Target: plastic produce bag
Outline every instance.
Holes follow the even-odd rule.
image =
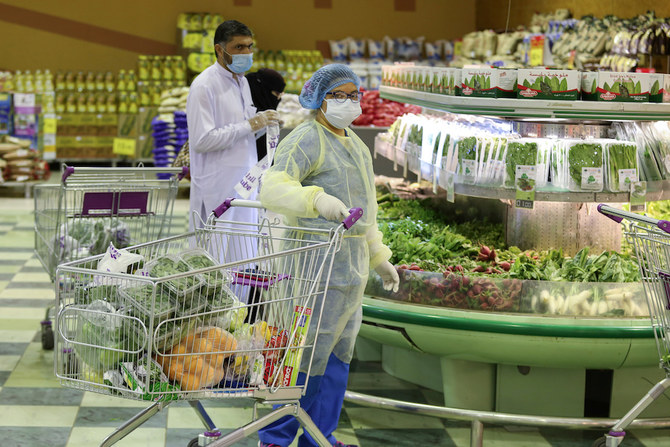
[[[534,187],[545,187],[548,179],[551,153],[551,144],[550,140],[523,138],[514,138],[507,141],[507,149],[505,155],[505,177],[504,186],[510,188],[515,188],[517,166],[535,166],[536,172],[534,183]]]
[[[564,146],[565,162],[567,184],[569,190],[574,192],[583,191],[592,191],[599,192],[603,190],[604,186],[604,153],[603,146],[600,140],[568,140],[563,142]]]
[[[97,270],[100,271],[118,273],[129,273],[128,268],[134,264],[138,264],[144,260],[144,256],[137,254],[128,252],[127,250],[121,249],[117,249],[111,241],[102,259],[99,260]]]
[[[74,347],[75,351],[83,362],[95,369],[104,371],[115,368],[121,361],[126,360],[132,361],[139,356],[139,347],[144,345],[145,339],[137,335],[141,332],[134,327],[138,322],[121,311],[117,311],[110,303],[96,299],[90,305],[76,309],[77,323],[77,332]]]
[[[613,140],[612,142],[606,144],[605,154],[607,167],[606,180],[607,189],[612,192],[626,192],[630,191],[630,183],[638,181],[639,177],[637,153],[638,149],[636,144],[631,142]]]

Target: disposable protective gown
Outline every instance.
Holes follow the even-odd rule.
[[[364,211],[363,217],[346,233],[341,248],[335,257],[326,297],[310,375],[323,375],[331,352],[340,360],[346,363],[351,361],[356,337],[362,320],[362,297],[370,269],[389,259],[392,253],[382,242],[382,234],[377,228],[376,218],[377,208],[372,161],[369,150],[356,134],[347,129],[347,136],[339,136],[313,119],[300,125],[281,141],[276,152],[274,164],[263,177],[260,199],[265,208],[285,216],[289,224],[309,228],[330,229],[338,224],[320,217],[314,207],[314,196],[321,191],[339,198],[347,207],[361,207]],[[308,343],[312,342],[316,332],[316,319],[312,319],[308,336]],[[322,237],[306,232],[299,236],[304,239]],[[318,300],[313,315],[318,315],[322,301]],[[304,356],[301,372],[306,372],[306,362]]]

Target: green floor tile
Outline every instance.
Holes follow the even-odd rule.
[[[14,274],[18,272],[21,268],[21,264],[0,264],[0,273],[10,273]],[[0,256],[10,256],[10,253],[4,252],[0,252]]]
[[[33,340],[35,334],[35,330],[11,330],[5,329],[3,325],[0,331],[0,342],[26,343],[28,343]]]
[[[139,409],[146,408],[151,404],[147,402],[135,400],[92,392],[85,392],[82,401],[82,406],[93,407],[130,407]]]
[[[19,361],[21,357],[20,355],[0,355],[0,371],[11,371],[15,368]]]
[[[39,322],[43,319],[45,314],[44,310],[40,313],[41,317],[33,318],[28,319],[24,317],[18,318],[5,318],[9,316],[9,308],[3,307],[1,313],[4,318],[0,318],[0,327],[6,330],[32,330],[30,329],[38,330],[40,327]],[[2,306],[2,302],[0,300],[0,306]]]
[[[55,290],[50,286],[47,288],[5,288],[0,294],[0,300],[4,298],[18,298],[27,299],[31,298],[40,299],[55,299]]]
[[[383,447],[387,446],[400,447],[434,446],[445,447],[464,447],[469,445],[469,442],[456,442],[451,439],[444,429],[405,429],[401,430],[391,429],[367,429],[363,430],[356,430],[356,436],[359,447]]]
[[[138,428],[130,433],[128,436],[122,439],[113,446],[117,447],[164,447],[165,443],[165,430],[157,428]],[[99,428],[87,427],[73,427],[69,439],[65,447],[90,447],[100,445],[102,441],[114,431],[112,428],[106,427]]]
[[[28,282],[47,283],[51,283],[49,276],[45,272],[39,273],[29,273],[19,272],[14,275],[12,282]]]
[[[54,373],[53,366],[53,351],[44,351],[40,343],[30,343],[28,347],[5,384],[5,386],[20,387],[46,387],[59,388],[60,384]]]
[[[207,408],[207,412],[218,427],[223,428],[237,428],[246,424],[252,420],[252,408],[222,408]],[[198,417],[196,412],[191,408],[168,408],[168,428],[198,428],[202,426],[202,423]]]
[[[78,408],[77,406],[56,406],[34,405],[19,406],[13,405],[0,405],[0,412],[3,416],[0,419],[0,426],[7,427],[71,427],[74,423]]]

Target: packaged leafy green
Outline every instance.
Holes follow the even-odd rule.
[[[119,293],[128,306],[133,315],[143,321],[148,328],[150,323],[150,318],[153,314],[155,324],[172,316],[176,310],[176,305],[168,289],[160,286],[155,287],[155,296],[154,293],[154,286],[149,283],[134,281],[120,288]]]
[[[108,302],[118,309],[119,307],[118,285],[98,285],[90,284],[88,285],[80,286],[74,288],[75,300],[75,304],[89,304],[96,300],[100,300]]]
[[[571,140],[555,139],[557,140],[552,140],[551,159],[551,180],[552,186],[556,189],[565,190],[569,190],[569,185],[570,185],[568,169],[567,152],[566,146],[569,145]]]
[[[470,184],[475,183],[478,167],[478,139],[474,136],[469,136],[460,139],[457,143],[458,158],[459,166],[459,171],[461,182]]]
[[[535,166],[538,162],[538,145],[536,141],[525,139],[518,139],[516,140],[510,140],[507,145],[506,162],[506,175],[505,186],[509,188],[514,188],[515,186],[516,166]]]
[[[571,140],[566,142],[568,177],[568,187],[570,191],[591,191],[598,192],[603,190],[604,184],[604,153],[602,144],[597,140]]]
[[[193,291],[199,289],[203,283],[198,276],[190,273],[191,269],[188,264],[178,257],[166,255],[153,260],[146,265],[146,270],[152,278],[162,278],[174,275],[183,275],[177,278],[171,279],[162,283],[176,298],[178,302],[182,296],[192,295]]]
[[[606,177],[607,189],[612,192],[625,192],[630,191],[631,182],[638,182],[637,144],[623,141],[614,141],[606,144],[606,151],[607,175]]]

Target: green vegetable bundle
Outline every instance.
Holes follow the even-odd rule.
[[[569,189],[572,191],[578,191],[582,190],[582,168],[602,168],[604,163],[603,149],[601,144],[596,142],[579,142],[570,146],[567,151],[568,159],[568,167],[570,179]]]
[[[522,166],[533,166],[537,164],[538,160],[538,146],[536,142],[509,141],[507,146],[506,165],[507,178],[506,176],[505,186],[513,188],[515,185],[516,169],[517,165]]]
[[[629,191],[630,184],[620,184],[620,170],[636,170],[635,178],[629,181],[637,181],[637,144],[628,142],[615,142],[607,145],[606,155],[607,157],[607,181],[608,189],[613,192]]]

